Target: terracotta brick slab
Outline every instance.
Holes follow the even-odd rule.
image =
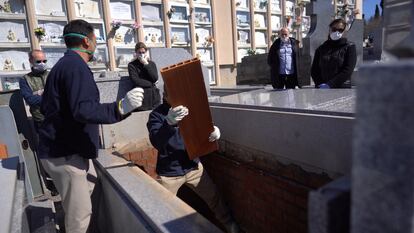
[[[3,144],[0,144],[0,159],[3,159],[8,158],[7,145]]]
[[[191,60],[186,61],[164,68],[160,71],[164,81],[168,95],[168,100],[172,107],[181,105],[186,106],[189,110],[189,115],[179,122],[180,132],[184,140],[185,145],[190,158],[191,159],[208,154],[219,149],[217,142],[209,142],[208,138],[211,132],[213,132],[213,124],[207,97],[206,88],[204,83],[200,60],[196,58]]]

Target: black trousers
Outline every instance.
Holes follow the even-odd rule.
[[[282,88],[291,89],[295,89],[296,86],[298,86],[298,82],[296,74],[290,74],[288,75],[284,74],[281,74],[277,75],[272,75],[272,84],[273,88],[278,89],[284,89]]]

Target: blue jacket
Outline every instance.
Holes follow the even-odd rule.
[[[116,103],[100,104],[99,91],[93,77],[91,70],[81,57],[73,51],[68,50],[52,69],[49,74],[44,91],[41,106],[41,110],[45,117],[45,119],[39,131],[40,138],[38,155],[40,158],[61,157],[76,154],[86,158],[96,158],[98,153],[99,143],[98,124],[110,124],[120,121],[122,117],[119,111]]]
[[[172,126],[167,123],[166,119],[170,106],[168,103],[164,102],[151,112],[147,123],[147,127],[149,131],[149,138],[152,144],[158,151],[158,158],[157,160],[156,171],[158,175],[171,177],[182,176],[198,167],[199,159],[191,160],[189,159],[183,140],[179,132],[178,126]]]

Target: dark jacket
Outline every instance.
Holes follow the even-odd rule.
[[[23,97],[26,102],[30,107],[30,112],[34,121],[39,122],[43,121],[44,117],[40,111],[40,105],[42,100],[42,96],[33,93],[45,88],[44,87],[48,75],[48,71],[41,73],[37,73],[32,71],[21,78],[19,82],[20,91]]]
[[[50,72],[46,84],[41,105],[41,110],[45,117],[45,119],[39,131],[40,142],[39,143],[39,158],[60,157],[77,154],[85,158],[93,158],[97,157],[99,145],[98,124],[110,124],[120,121],[122,117],[119,112],[117,103],[100,104],[99,92],[92,73],[89,67],[75,51],[68,50],[60,60],[55,65]]]
[[[140,87],[144,89],[144,97],[142,106],[137,110],[151,110],[160,104],[160,100],[161,100],[159,91],[155,84],[158,79],[158,73],[157,68],[154,62],[150,61],[148,65],[144,65],[137,59],[136,59],[128,64],[128,69],[129,75],[131,79],[134,83],[136,87]]]
[[[158,175],[171,177],[182,176],[198,167],[199,159],[191,160],[189,159],[183,140],[179,132],[178,126],[171,126],[167,123],[166,119],[170,106],[168,103],[163,103],[151,112],[147,123],[147,127],[149,132],[149,138],[152,144],[158,151],[158,158],[156,167],[156,171]]]
[[[355,67],[357,58],[356,51],[356,47],[354,43],[350,42],[345,38],[341,38],[340,40],[336,41],[329,39],[322,44],[322,45],[318,47],[315,53],[312,65],[311,75],[316,87],[323,83],[328,84],[332,88],[341,88],[346,81],[350,79]]]
[[[267,62],[271,69],[271,79],[275,79],[279,78],[280,72],[280,50],[281,40],[282,39],[278,38],[273,43],[269,50],[267,61]],[[297,75],[298,71],[297,66],[298,61],[297,60],[299,48],[299,44],[297,40],[293,38],[290,37],[290,42],[292,46],[292,52],[293,56],[292,61],[294,68],[294,74],[293,74],[297,82]]]

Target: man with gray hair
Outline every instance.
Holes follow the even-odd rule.
[[[31,66],[31,72],[23,76],[19,81],[20,90],[23,97],[26,102],[30,107],[30,111],[34,124],[36,132],[37,132],[41,123],[44,119],[44,117],[40,111],[40,105],[42,100],[42,96],[48,73],[46,65],[47,61],[45,54],[42,50],[33,50],[28,53],[29,57],[29,61]]]
[[[271,47],[269,51],[268,57],[268,61],[267,61],[271,71],[270,75],[271,77],[271,82],[274,89],[294,89],[297,85],[299,88],[297,73],[297,60],[298,44],[299,44],[297,40],[289,36],[289,29],[284,27],[280,31],[279,38],[275,40]]]

